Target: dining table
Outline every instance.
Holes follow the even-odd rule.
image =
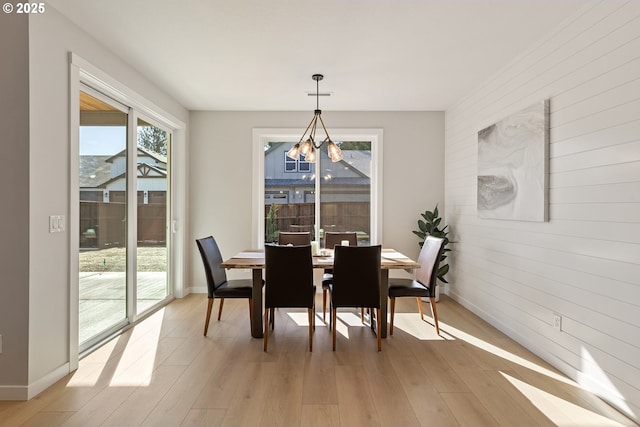
[[[247,249],[222,262],[221,267],[227,269],[252,269],[252,337],[263,338],[263,304],[262,300],[263,272],[265,265],[264,249]],[[381,292],[380,313],[382,321],[380,331],[375,331],[385,339],[387,335],[387,307],[389,274],[390,270],[404,270],[411,271],[420,267],[418,263],[405,255],[393,249],[383,248],[381,254]],[[331,269],[333,265],[333,250],[322,249],[319,254],[312,257],[314,269]],[[374,327],[376,322],[371,322]]]

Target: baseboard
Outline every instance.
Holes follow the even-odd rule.
[[[31,399],[39,394],[46,389],[54,384],[62,378],[70,373],[70,367],[69,363],[65,363],[65,364],[61,366],[35,382],[29,385],[28,392],[28,399]]]
[[[20,401],[29,400],[36,396],[54,384],[69,373],[69,363],[66,363],[35,382],[27,386],[0,386],[0,400],[15,401]]]
[[[185,294],[196,293],[200,294],[202,293],[207,294],[208,292],[208,291],[207,287],[190,287],[188,288],[187,289],[187,293]]]
[[[28,386],[0,386],[0,401],[13,401],[28,400]]]

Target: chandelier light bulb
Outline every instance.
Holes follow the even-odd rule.
[[[319,108],[319,81],[323,79],[323,74],[315,74],[311,77],[317,83],[316,96],[316,108],[314,111],[314,116],[301,137],[299,142],[286,153],[288,157],[295,160],[299,160],[299,156],[302,154],[307,162],[315,162],[316,156],[314,150],[319,148],[326,142],[328,142],[327,151],[330,158],[333,162],[337,162],[343,159],[342,151],[330,138],[321,116],[321,111]],[[316,145],[315,136],[318,119],[326,137],[320,144]],[[301,142],[307,138],[305,142]]]

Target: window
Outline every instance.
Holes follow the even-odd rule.
[[[285,172],[297,172],[297,160],[293,159],[290,158],[286,156],[286,149],[283,154],[284,156],[284,160]]]
[[[312,163],[306,161],[305,156],[300,154],[300,158],[297,160],[289,158],[286,154],[288,150],[285,150],[283,154],[284,156],[284,168],[285,172],[310,172]],[[290,147],[293,144],[289,144]]]
[[[265,241],[266,219],[273,203],[277,205],[276,226],[279,231],[312,230],[317,240],[321,242],[325,231],[356,231],[361,244],[375,244],[381,240],[381,182],[382,160],[380,156],[382,145],[382,130],[347,130],[340,132],[329,131],[343,151],[343,160],[336,163],[330,162],[325,145],[316,151],[316,163],[307,162],[302,156],[298,161],[286,157],[286,153],[300,137],[299,132],[291,130],[278,131],[254,129],[254,190],[254,210],[259,220],[254,222],[253,237],[260,247]]]

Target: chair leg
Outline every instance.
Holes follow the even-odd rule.
[[[333,351],[337,350],[336,349],[336,308],[332,307],[330,315],[331,316],[332,326],[332,331]]]
[[[248,298],[249,306],[250,324],[250,328],[251,334],[253,337],[253,321],[252,323],[253,313],[252,298]]]
[[[264,326],[263,344],[263,351],[266,352],[267,350],[268,341],[269,325],[269,315],[270,309],[265,309],[264,317],[264,321],[265,327]]]
[[[271,313],[271,329],[274,330],[275,324],[275,308],[272,308],[270,309]]]
[[[438,319],[437,313],[436,302],[435,297],[431,297],[430,300],[431,309],[434,322],[436,330],[437,335],[440,335]]]
[[[218,316],[217,320],[220,321],[223,307],[224,302],[224,298],[220,298],[220,303]]]
[[[310,309],[308,309],[309,330],[309,351],[312,352],[313,344],[313,338],[314,318],[314,311],[311,307]]]
[[[364,310],[365,310],[363,306],[361,309],[361,321],[364,325]]]
[[[390,320],[389,335],[393,335],[394,320],[395,304],[395,297],[390,297]]]
[[[327,324],[326,323],[326,307],[327,293],[327,289],[323,289],[323,323]]]
[[[208,301],[208,306],[207,310],[206,319],[204,327],[204,336],[208,335],[207,334],[209,324],[211,315],[212,308],[214,300],[214,298],[209,298]]]
[[[377,328],[377,348],[379,353],[381,350],[381,326],[382,322],[380,314],[380,309],[376,308]]]
[[[422,302],[420,297],[418,297],[416,298],[419,310],[420,316],[421,316],[421,320],[424,321],[424,316],[423,311]]]

